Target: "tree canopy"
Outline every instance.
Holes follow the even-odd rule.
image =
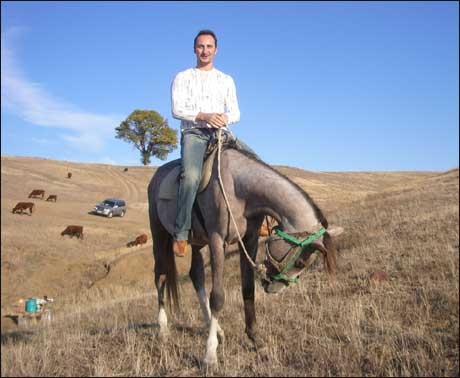
[[[174,150],[177,146],[177,131],[169,127],[167,120],[163,118],[160,114],[153,110],[134,110],[127,119],[122,122],[119,126],[115,128],[116,132],[116,138],[121,139],[133,144],[135,148],[139,150],[141,154],[141,161],[143,165],[148,165],[150,162],[151,155],[161,160],[165,160],[168,154]]]

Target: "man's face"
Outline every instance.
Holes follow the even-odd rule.
[[[197,39],[195,46],[195,52],[197,59],[198,66],[205,66],[213,63],[213,60],[217,50],[214,39],[211,35],[200,35]]]

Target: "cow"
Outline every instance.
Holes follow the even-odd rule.
[[[45,191],[40,189],[35,189],[29,194],[28,198],[37,197],[41,197],[43,200],[45,193]]]
[[[128,168],[124,168],[123,172],[127,172],[128,170]]]
[[[70,172],[68,172],[67,177],[69,180],[72,176],[72,173]]]
[[[83,239],[83,226],[73,225],[68,225],[65,230],[61,232],[61,236],[65,235],[69,235],[70,237],[77,236],[77,238]]]
[[[56,202],[57,200],[57,195],[49,195],[47,199],[45,200],[48,201],[52,201]]]
[[[18,202],[14,208],[13,207],[12,212],[13,214],[19,212],[22,214],[24,210],[25,210],[29,209],[30,213],[29,215],[31,215],[33,210],[34,204],[35,203],[29,202]]]
[[[147,242],[148,236],[145,234],[141,234],[134,239],[136,240],[130,241],[131,242],[127,243],[127,247],[130,247],[139,245],[144,244]]]

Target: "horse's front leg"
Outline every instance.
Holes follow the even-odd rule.
[[[245,321],[246,326],[245,331],[259,353],[263,353],[265,344],[260,336],[259,336],[257,327],[255,311],[255,303],[254,299],[255,289],[254,270],[245,253],[240,245],[240,264],[242,288],[242,294],[244,303]],[[252,233],[252,234],[243,238],[243,242],[246,250],[253,262],[255,262],[257,253],[258,243],[258,233]]]
[[[206,353],[203,362],[207,365],[217,365],[217,355],[218,339],[217,335],[220,328],[218,321],[218,316],[224,305],[225,297],[223,277],[224,265],[224,257],[225,253],[224,242],[222,238],[219,234],[215,233],[211,235],[209,242],[211,259],[212,279],[212,289],[210,295],[210,302],[211,316],[208,339],[206,345]]]
[[[189,273],[191,279],[198,298],[201,310],[203,314],[204,320],[207,326],[210,327],[211,321],[211,312],[208,298],[206,294],[205,283],[205,276],[204,263],[203,256],[198,246],[192,246],[192,256],[191,267]],[[221,344],[224,340],[224,333],[218,324],[217,326],[217,335]]]

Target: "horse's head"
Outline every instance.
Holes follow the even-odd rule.
[[[335,249],[331,241],[331,237],[340,234],[344,230],[339,227],[333,227],[327,230],[323,228],[314,233],[302,232],[304,233],[289,234],[282,231],[279,227],[274,227],[274,233],[265,242],[266,255],[264,263],[266,270],[265,276],[262,282],[264,289],[267,293],[276,293],[280,291],[291,284],[296,282],[303,271],[310,267],[316,259],[319,251],[323,254],[327,270],[333,274],[335,270]]]

